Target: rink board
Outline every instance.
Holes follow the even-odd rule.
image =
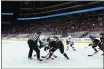
[[[74,38],[72,39],[74,43],[91,43],[91,40],[88,38]],[[2,38],[2,40],[15,41],[21,41],[25,42],[29,39],[27,38]],[[66,43],[66,38],[61,38],[61,40],[64,42],[62,43]],[[98,39],[99,39],[99,38],[98,37]]]

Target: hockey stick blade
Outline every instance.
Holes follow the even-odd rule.
[[[92,55],[87,55],[90,56],[94,56]]]
[[[53,54],[54,58],[57,58],[57,56]]]
[[[89,55],[87,56],[92,56],[96,54],[98,52],[93,53],[95,54]]]
[[[46,58],[46,56],[41,56],[41,58]]]

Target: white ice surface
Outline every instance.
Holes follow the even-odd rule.
[[[102,53],[102,51],[98,51],[100,52],[95,55],[91,57],[88,57],[88,55],[93,53],[94,52],[92,48],[90,47],[86,48],[88,49],[83,48],[89,44],[83,43],[75,43],[74,47],[75,47],[77,51],[73,51],[71,47],[69,50],[68,52],[67,50],[67,55],[69,56],[70,60],[66,60],[66,58],[64,58],[64,57],[60,52],[58,49],[54,54],[58,56],[58,57],[53,60],[48,60],[44,59],[42,60],[44,61],[40,62],[35,59],[37,58],[33,56],[33,59],[31,60],[30,60],[27,58],[29,50],[27,43],[28,42],[20,41],[12,41],[2,40],[2,68],[103,68],[103,56],[101,55]],[[41,48],[41,55],[46,55],[46,54]],[[35,52],[33,52],[33,54],[34,56]]]

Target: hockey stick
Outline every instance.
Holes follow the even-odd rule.
[[[92,44],[90,44],[86,47],[84,48],[86,49],[90,46],[92,46]]]
[[[87,56],[92,56],[96,54],[97,52],[93,53],[95,54],[89,55]],[[103,45],[102,49],[99,49],[98,52],[103,49],[104,47]]]
[[[98,52],[93,53],[92,55],[88,55],[88,56],[92,56],[99,52],[100,50],[99,48]],[[104,48],[103,46],[102,48]]]
[[[88,55],[88,56],[92,56],[96,54],[98,52],[93,53],[92,55]]]
[[[47,54],[46,56],[41,56],[42,58],[46,58],[49,54],[46,50]]]
[[[83,47],[86,49],[90,46],[86,46],[88,47]]]
[[[45,56],[41,56],[41,58],[46,58],[49,54],[49,53]],[[38,55],[33,55],[36,57]],[[53,60],[54,60],[54,58],[50,58]]]
[[[92,44],[90,44],[86,47],[83,48],[87,49],[89,46],[92,46]]]
[[[48,54],[45,56],[41,56],[42,58],[46,58],[50,53],[46,51]],[[54,57],[57,58],[57,56],[53,54]]]

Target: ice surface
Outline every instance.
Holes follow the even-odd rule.
[[[90,47],[89,46],[86,50],[85,47],[85,46],[89,45],[85,43],[75,43],[74,47],[75,47],[77,51],[73,51],[71,47],[70,46],[69,51],[66,52],[70,59],[71,60],[68,60],[65,58],[64,57],[60,52],[58,49],[54,54],[58,56],[58,57],[53,60],[48,60],[44,59],[42,60],[44,61],[40,62],[35,59],[37,58],[33,56],[33,60],[32,58],[32,60],[30,60],[27,58],[29,50],[28,46],[26,41],[12,41],[2,40],[2,68],[103,68],[103,56],[101,55],[102,53],[102,51],[98,51],[100,52],[95,55],[91,57],[88,57],[88,55],[93,53],[94,52],[92,48]],[[46,52],[43,51],[43,49],[41,49],[41,54],[42,56],[46,55]],[[34,56],[35,52],[33,52],[33,54]],[[66,51],[66,47],[65,45],[65,49]]]

